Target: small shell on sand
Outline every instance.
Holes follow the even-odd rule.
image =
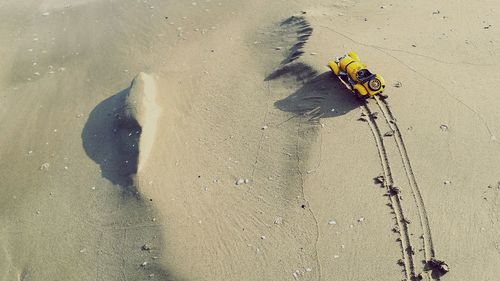
[[[45,170],[45,171],[49,169],[50,165],[50,164],[46,162],[47,163],[43,163],[40,167],[39,169],[43,171]]]

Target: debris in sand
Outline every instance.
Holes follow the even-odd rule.
[[[50,165],[50,164],[46,162],[47,163],[43,163],[40,167],[39,169],[43,171],[47,171],[49,169]]]
[[[385,180],[383,175],[380,175],[374,178],[374,182],[377,184],[381,184],[383,185],[385,181]]]
[[[444,183],[446,185],[451,184],[451,181],[449,180],[445,180]]]
[[[385,137],[389,137],[394,135],[394,131],[391,130],[391,131],[386,132],[384,135]]]
[[[141,250],[146,251],[150,251],[151,249],[151,245],[147,243],[145,244],[141,247]]]
[[[261,130],[265,130],[269,127],[266,125],[265,125],[261,128]]]
[[[145,263],[144,261],[141,265],[141,267],[144,267],[149,263],[145,261]]]
[[[400,193],[400,189],[396,186],[391,186],[393,185],[389,186],[389,194],[392,196],[396,195]]]
[[[266,239],[266,236],[261,236],[261,239],[264,240]]]
[[[362,222],[366,219],[364,217],[360,217],[358,220],[358,222]]]
[[[97,188],[94,186],[92,186],[91,189],[94,190]]]
[[[440,128],[443,132],[448,130],[448,126],[446,124],[442,124],[441,123]]]
[[[398,81],[395,81],[393,84],[393,86],[397,88],[401,88],[402,86],[402,82]]]
[[[336,225],[337,224],[336,220],[331,220],[327,222],[329,223],[327,224],[332,225]]]
[[[247,184],[251,181],[248,179],[244,179],[244,183]]]
[[[436,271],[441,274],[439,275],[443,275],[448,272],[449,272],[449,266],[443,261],[433,258],[432,258],[426,263],[427,268],[433,271]]]
[[[431,13],[434,15],[439,14],[441,13],[439,12],[441,11],[437,10]]]
[[[245,183],[245,180],[243,178],[239,178],[235,183],[237,185],[241,185]]]
[[[49,16],[50,14],[50,12],[46,12],[42,13],[42,16]]]
[[[275,47],[275,50],[282,50],[282,47]]]

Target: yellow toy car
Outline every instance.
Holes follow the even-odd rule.
[[[352,91],[360,97],[367,98],[372,97],[383,92],[385,88],[385,82],[380,75],[371,73],[360,60],[356,53],[351,52],[339,58],[329,61],[328,65],[334,74]]]

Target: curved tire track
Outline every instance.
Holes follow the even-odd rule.
[[[387,191],[391,202],[392,208],[394,210],[397,227],[400,237],[401,250],[403,258],[403,262],[406,280],[415,280],[415,268],[412,253],[412,248],[408,228],[407,221],[403,212],[401,201],[398,194],[393,192],[393,179],[390,165],[386,149],[384,144],[383,137],[378,126],[373,117],[372,112],[366,104],[363,104],[362,107],[367,117],[366,119],[369,125],[375,140],[382,167],[384,176],[383,184]]]
[[[417,207],[420,220],[420,224],[423,232],[424,251],[426,262],[435,257],[435,251],[433,245],[430,225],[422,196],[414,174],[403,138],[392,112],[387,102],[376,96],[375,99],[379,108],[383,114],[384,118],[388,125],[394,132],[394,136],[404,168],[414,199],[415,203]]]

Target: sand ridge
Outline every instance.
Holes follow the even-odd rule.
[[[150,75],[143,73],[139,73],[133,80],[130,91],[126,101],[126,113],[129,118],[137,120],[139,125],[141,128],[141,134],[139,144],[139,149],[138,172],[140,171],[143,163],[147,161],[154,142],[157,128],[157,124],[160,112],[160,108],[156,101],[157,91],[155,79]]]

